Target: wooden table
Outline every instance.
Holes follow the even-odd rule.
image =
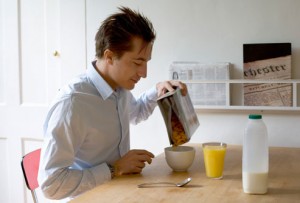
[[[127,202],[131,203],[138,202],[147,202],[151,203],[164,202],[181,202],[185,203],[196,202],[207,202],[211,203],[216,202],[273,202],[300,202],[300,148],[288,148],[270,147],[269,154],[269,182],[268,193],[263,195],[251,195],[243,193],[242,184],[242,147],[229,145],[227,151],[223,179],[217,180],[206,178],[202,150],[200,144],[188,144],[196,147],[196,156],[193,164],[187,172],[173,172],[168,166],[165,160],[164,153],[153,159],[152,164],[145,167],[142,174],[134,175],[129,175],[116,178],[87,192],[71,201],[72,203],[107,202]],[[165,181],[172,182],[179,182],[188,177],[192,177],[192,181],[186,186],[181,188],[175,187],[139,188],[136,185],[147,182]]]

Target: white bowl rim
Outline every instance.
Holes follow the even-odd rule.
[[[177,147],[173,146],[168,146],[170,147],[166,147],[165,150],[165,151],[178,152],[182,152],[195,151],[195,148],[191,146],[175,146]],[[175,150],[175,149],[179,149],[180,150]]]

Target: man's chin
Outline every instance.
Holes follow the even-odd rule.
[[[127,90],[131,90],[134,89],[135,85],[135,84],[131,85],[127,85],[126,87],[122,87]]]

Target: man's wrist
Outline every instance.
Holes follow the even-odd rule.
[[[109,168],[111,174],[111,178],[112,180],[115,176],[115,167],[113,165],[107,164]]]

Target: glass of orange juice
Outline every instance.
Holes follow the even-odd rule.
[[[218,142],[211,142],[207,143],[203,143],[202,146],[204,157],[204,159],[206,174],[207,177],[217,179],[221,179],[223,176],[224,161],[226,152],[227,144]]]

